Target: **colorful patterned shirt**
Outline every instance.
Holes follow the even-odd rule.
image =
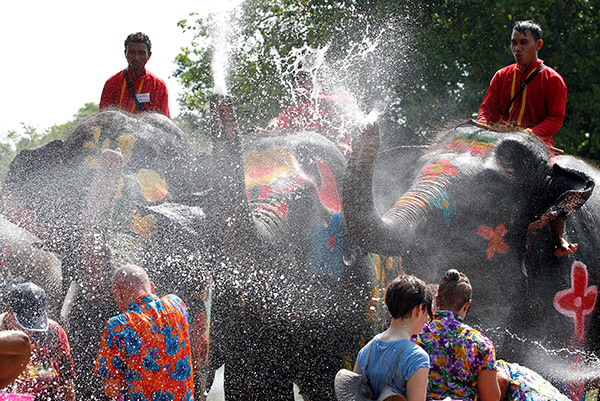
[[[428,384],[428,399],[442,399],[448,397],[474,401],[477,395],[477,373],[482,370],[490,370],[495,369],[495,350],[493,342],[480,332],[465,324],[458,315],[450,311],[444,310],[435,313],[434,319],[426,324],[416,342],[426,350],[430,357],[431,365]]]
[[[150,401],[167,400],[171,401],[186,400],[193,400],[193,376],[187,312],[183,301],[175,295],[170,295],[160,298],[152,294],[147,294],[132,302],[127,312],[112,318],[107,322],[103,336],[100,351],[97,358],[94,373],[106,379],[122,378],[124,384],[125,400]]]
[[[71,356],[70,347],[65,333],[58,323],[49,319],[49,329],[45,332],[36,332],[30,338],[32,349],[30,359],[23,373],[15,380],[1,391],[4,393],[34,396],[36,401],[57,400],[65,399],[63,392],[68,387],[73,386],[72,381],[75,375],[73,362]]]

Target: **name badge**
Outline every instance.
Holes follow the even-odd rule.
[[[137,98],[140,103],[150,102],[150,93],[142,93],[136,95]]]

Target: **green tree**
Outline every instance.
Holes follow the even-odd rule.
[[[382,113],[379,118],[389,145],[419,143],[429,140],[438,127],[458,119],[469,118],[476,114],[494,71],[514,61],[508,44],[512,27],[516,20],[534,19],[544,27],[545,44],[540,54],[545,63],[563,75],[569,89],[566,120],[555,140],[556,145],[571,153],[600,161],[600,139],[595,135],[600,117],[600,90],[596,79],[600,63],[600,10],[589,0],[533,0],[526,2],[511,0],[396,0],[249,0],[236,10],[235,30],[230,38],[232,45],[228,86],[236,104],[239,123],[243,130],[255,125],[262,126],[290,102],[286,84],[289,55],[306,44],[313,48],[326,49],[326,58],[330,69],[345,76],[339,80],[356,96],[362,109],[378,108]],[[181,101],[183,108],[198,114],[208,129],[208,96],[212,88],[210,35],[214,17],[180,22],[182,28],[196,33],[193,43],[178,55],[176,75],[186,89]]]

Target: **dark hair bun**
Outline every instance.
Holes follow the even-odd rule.
[[[455,269],[450,269],[445,273],[444,278],[448,281],[454,281],[452,280],[458,281],[460,277],[460,273]]]

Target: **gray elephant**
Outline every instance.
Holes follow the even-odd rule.
[[[600,354],[600,318],[597,303],[597,287],[600,277],[597,254],[600,250],[598,235],[600,197],[592,188],[600,176],[597,169],[571,156],[555,156],[536,138],[522,132],[499,133],[487,130],[475,124],[465,123],[441,133],[438,139],[410,169],[400,170],[387,163],[395,175],[386,183],[400,194],[390,202],[378,205],[372,185],[380,138],[377,126],[372,126],[361,135],[347,168],[342,196],[345,222],[355,241],[368,252],[402,256],[404,270],[435,284],[448,268],[458,268],[471,278],[476,299],[470,312],[470,319],[496,343],[499,357],[529,366],[549,378],[573,399],[579,400],[585,391],[591,392],[600,375],[595,356]],[[577,253],[560,258],[554,256],[552,235],[549,222],[555,219],[566,221],[566,236],[569,241],[580,243]]]
[[[248,133],[244,138],[243,149],[233,122],[232,107],[215,108],[215,130],[212,157],[197,153],[188,138],[171,121],[160,115],[131,116],[117,111],[103,111],[77,127],[67,139],[19,154],[12,164],[3,194],[2,213],[6,216],[29,216],[27,221],[15,217],[11,223],[29,227],[40,236],[45,248],[62,257],[64,283],[76,282],[80,292],[70,314],[72,344],[79,369],[78,391],[82,397],[99,396],[101,387],[91,374],[91,363],[99,345],[104,322],[116,311],[110,300],[110,277],[113,266],[123,261],[145,265],[159,293],[174,292],[182,297],[190,310],[198,397],[208,388],[214,370],[225,363],[226,399],[265,400],[292,399],[292,383],[296,381],[306,399],[333,400],[333,376],[340,367],[351,364],[364,339],[371,336],[384,318],[379,298],[386,280],[400,271],[392,259],[368,254],[355,245],[346,234],[341,216],[339,191],[346,160],[333,143],[313,132],[281,132],[268,136]]]

